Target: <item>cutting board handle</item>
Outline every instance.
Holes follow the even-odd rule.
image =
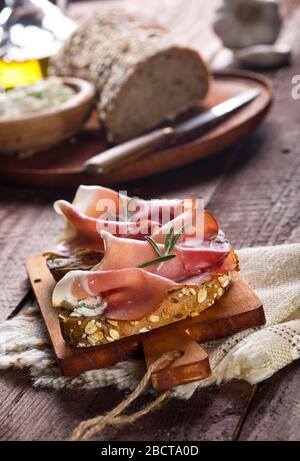
[[[153,388],[161,390],[169,389],[179,385],[203,379],[209,377],[211,373],[209,362],[208,355],[197,342],[192,339],[184,329],[174,324],[170,332],[170,327],[165,331],[152,331],[150,335],[145,335],[143,342],[143,346],[146,363],[148,367],[167,352],[178,351],[182,353],[180,357],[167,363],[163,363],[156,371],[152,373],[151,380]]]

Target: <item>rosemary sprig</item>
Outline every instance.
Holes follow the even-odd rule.
[[[176,258],[176,255],[166,255],[149,261],[145,263],[138,266],[138,268],[144,268],[154,264],[162,263],[172,259]]]
[[[165,256],[161,253],[161,252],[158,246],[154,240],[149,236],[145,236],[145,240],[149,243],[150,243],[150,244],[159,257]]]
[[[187,226],[187,225],[182,226],[178,233],[174,234],[174,225],[172,224],[166,236],[164,246],[164,255],[161,251],[159,247],[155,241],[149,236],[145,237],[146,241],[151,245],[158,257],[143,264],[137,267],[142,268],[147,267],[151,265],[160,263],[160,265],[167,261],[175,258],[176,256],[175,254],[171,254],[176,244],[180,238],[183,234]]]
[[[164,244],[164,250],[165,254],[169,254],[171,250],[172,242],[172,236],[174,232],[174,226],[173,223],[170,227],[169,231],[166,236]]]
[[[179,232],[172,237],[172,244],[173,248],[174,248],[180,238],[184,233],[185,231],[189,226],[189,224],[185,224],[187,225],[183,225]]]
[[[172,252],[178,241],[185,231],[188,226],[189,225],[183,225],[179,231],[175,234],[174,233],[174,225],[172,224],[166,237],[164,246],[164,250],[165,254],[169,254]]]

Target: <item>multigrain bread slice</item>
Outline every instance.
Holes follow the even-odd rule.
[[[197,51],[176,44],[166,30],[161,27],[146,23],[142,19],[119,10],[97,12],[91,16],[83,19],[76,30],[59,53],[50,61],[50,73],[58,75],[69,75],[86,79],[93,82],[98,90],[99,98],[98,106],[100,119],[106,128],[108,138],[111,142],[120,143],[147,131],[168,120],[172,120],[181,113],[198,105],[208,92],[210,79],[207,67]]]
[[[46,258],[46,263],[47,267],[51,273],[55,280],[57,282],[63,278],[68,272],[75,270],[82,270],[87,271],[91,270],[94,266],[100,262],[103,256],[102,252],[90,249],[84,249],[75,251],[67,257],[57,254],[49,252],[45,254]]]
[[[89,317],[83,316],[72,316],[72,311],[65,309],[61,309],[59,316],[60,325],[63,336],[66,342],[75,347],[88,347],[101,345],[134,335],[145,333],[149,331],[187,318],[196,316],[202,311],[211,306],[221,297],[230,286],[232,279],[232,275],[229,271],[227,274],[216,276],[211,280],[198,286],[183,286],[179,289],[169,292],[165,299],[151,315],[139,321],[114,321],[106,319],[103,315]]]

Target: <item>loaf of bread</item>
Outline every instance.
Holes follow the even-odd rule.
[[[96,316],[74,316],[74,312],[66,309],[61,309],[59,315],[60,325],[63,337],[71,345],[77,347],[88,347],[101,345],[134,335],[145,333],[149,331],[187,318],[196,316],[202,311],[211,306],[221,297],[230,286],[232,279],[232,275],[230,271],[227,274],[216,276],[208,282],[202,284],[196,287],[187,286],[171,291],[164,300],[150,316],[137,321],[121,321],[109,320],[102,315]]]
[[[177,45],[163,28],[146,23],[141,19],[119,10],[108,11],[104,10],[84,19],[59,53],[50,60],[50,73],[64,76],[68,75],[86,79],[94,83],[99,93],[98,109],[100,119],[106,129],[108,139],[114,143],[119,143],[139,135],[157,126],[163,122],[174,119],[177,115],[197,105],[207,94],[209,87],[209,72],[198,52],[189,48]]]

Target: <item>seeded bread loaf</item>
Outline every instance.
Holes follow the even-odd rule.
[[[177,115],[197,105],[206,96],[209,86],[209,73],[205,64],[197,52],[191,49],[176,45],[166,31],[160,27],[147,24],[140,19],[121,11],[103,11],[84,19],[59,53],[50,62],[50,73],[58,75],[69,75],[86,79],[94,83],[99,93],[98,107],[100,119],[106,128],[109,140],[115,143],[123,142],[155,127],[165,121],[174,119]]]
[[[231,284],[232,276],[230,272],[224,275],[214,277],[211,281],[204,283],[197,287],[184,287],[171,291],[155,312],[154,312],[147,318],[137,321],[114,321],[106,319],[103,315],[89,317],[79,316],[72,316],[70,311],[66,309],[62,309],[59,314],[60,325],[63,337],[70,345],[78,347],[86,347],[102,345],[108,343],[130,336],[148,332],[149,331],[169,324],[174,322],[198,315],[203,310],[213,305],[225,292]]]

